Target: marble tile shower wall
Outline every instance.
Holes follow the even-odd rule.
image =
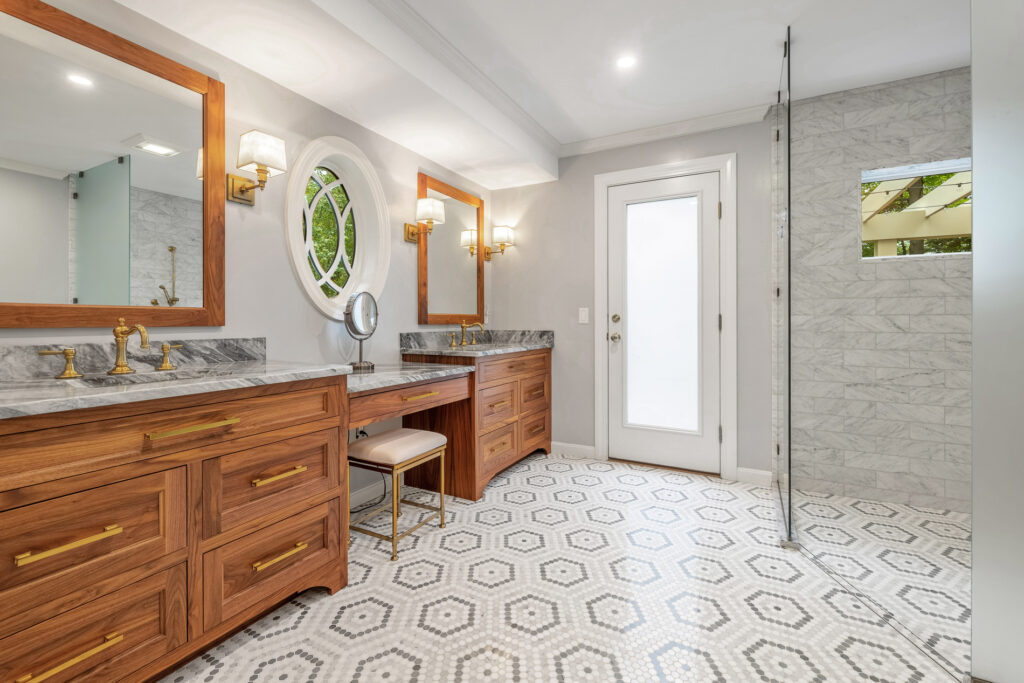
[[[860,175],[863,170],[971,156],[970,70],[961,69],[797,101],[792,107],[792,296],[793,486],[798,489],[945,509],[968,510],[970,490],[971,318],[972,260],[968,254],[862,260],[861,256]]]
[[[202,284],[202,266],[203,210],[201,201],[140,188],[130,187],[130,305],[147,306],[155,298],[162,307],[167,305],[164,293],[158,288],[162,284],[171,292],[172,286],[171,257],[167,247],[176,246],[176,295],[180,300],[176,306],[201,306],[203,301]]]

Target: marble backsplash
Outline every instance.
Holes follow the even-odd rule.
[[[498,344],[540,346],[554,346],[554,332],[550,330],[485,330],[481,332],[476,328],[467,331],[467,337],[473,331],[477,331],[477,344]],[[449,333],[454,331],[461,336],[461,331],[457,329],[440,329],[436,331],[418,332],[404,332],[399,334],[399,346],[403,349],[434,349],[444,347],[450,343]]]
[[[160,364],[162,357],[161,347],[162,343],[182,344],[183,348],[171,350],[171,362],[180,367],[193,367],[227,363],[266,361],[266,338],[177,339],[151,336],[149,349],[140,349],[138,335],[134,335],[128,342],[127,355],[131,364],[140,372],[152,371]],[[65,347],[58,344],[48,345],[0,345],[0,382],[20,381],[55,377],[63,368],[64,356],[39,356],[40,350],[58,350]],[[113,367],[116,353],[115,343],[112,339],[108,342],[76,344],[75,367],[83,374],[104,374]]]

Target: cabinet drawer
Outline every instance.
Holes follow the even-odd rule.
[[[490,388],[479,390],[477,394],[477,412],[478,430],[483,431],[505,423],[517,415],[517,383],[513,381]]]
[[[510,465],[518,459],[517,432],[517,424],[513,423],[490,433],[479,438],[479,452],[481,460],[481,469],[488,477]]]
[[[338,429],[330,429],[207,460],[203,464],[204,510],[204,534],[208,538],[339,486],[340,482],[340,437]]]
[[[185,468],[179,467],[0,513],[0,622],[16,613],[82,589],[90,589],[95,583],[186,547],[186,515]]]
[[[186,636],[186,575],[183,564],[142,580],[0,641],[0,681],[48,681],[52,683],[67,681],[104,683],[121,679],[185,642]]]
[[[521,454],[526,455],[537,449],[545,446],[550,437],[549,413],[545,411],[520,418],[519,424],[520,428],[520,434]]]
[[[519,415],[548,409],[550,405],[550,374],[546,373],[519,380],[519,394],[520,398],[519,409]]]
[[[534,374],[547,371],[549,355],[546,351],[534,354],[501,358],[480,362],[477,367],[476,378],[478,386],[508,378],[526,374]]]
[[[341,518],[339,500],[332,500],[203,554],[204,587],[204,625],[210,628],[296,582],[308,573],[340,558]]]
[[[7,490],[123,464],[134,461],[331,417],[339,417],[340,396],[338,383],[321,387],[129,417],[9,435],[0,437],[0,490]]]
[[[469,376],[462,376],[453,379],[417,385],[401,387],[376,393],[350,397],[349,412],[349,427],[352,428],[373,422],[400,416],[469,397]]]

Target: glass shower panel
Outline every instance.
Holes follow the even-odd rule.
[[[774,282],[772,350],[773,358],[773,427],[775,443],[773,458],[773,482],[777,490],[780,507],[780,533],[784,543],[792,540],[791,462],[790,455],[790,252],[789,232],[790,216],[790,38],[788,28],[780,74],[777,103],[773,109],[772,143],[773,235],[772,245]]]

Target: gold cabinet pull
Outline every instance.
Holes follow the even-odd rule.
[[[438,395],[441,392],[437,391],[433,391],[427,393],[406,397],[402,397],[402,401],[412,401],[430,397]]]
[[[149,432],[144,435],[148,439],[154,441],[176,436],[212,429],[219,427],[237,424],[241,421],[241,418],[230,418],[224,420],[208,423],[177,428],[170,430],[158,432]]]
[[[253,571],[257,573],[262,571],[308,548],[308,544],[304,542],[298,542],[293,548],[274,558],[265,562],[259,561],[252,564]]]
[[[14,683],[37,683],[52,677],[77,664],[119,643],[124,640],[124,635],[116,632],[105,636],[102,643],[90,649],[85,651],[49,670],[38,675],[26,674],[16,679]]]
[[[258,487],[266,485],[301,473],[307,471],[307,467],[303,465],[296,465],[291,469],[284,472],[264,479],[256,478],[251,481],[251,487]]]
[[[503,440],[497,444],[489,449],[488,454],[493,454],[497,450],[508,447],[508,443]]]
[[[542,396],[545,392],[544,388],[542,387],[529,392],[529,398],[533,398]]]
[[[540,424],[530,429],[529,433],[532,435],[542,432],[545,428],[543,424]]]
[[[488,404],[488,408],[495,409],[509,405],[512,401],[505,399],[507,400],[502,400],[494,403]]]
[[[95,542],[121,533],[125,530],[117,524],[105,526],[103,531],[97,534],[70,542],[70,543],[37,553],[27,552],[13,556],[16,567],[21,567]]]

